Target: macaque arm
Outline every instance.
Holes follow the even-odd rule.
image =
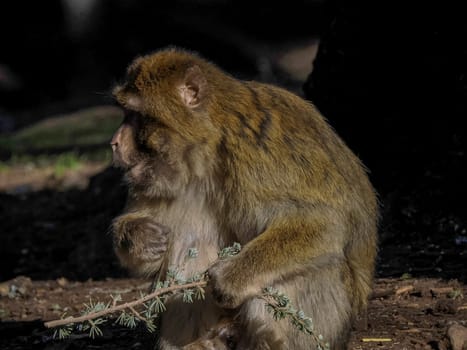
[[[338,248],[343,243],[336,241],[342,236],[329,231],[338,229],[326,216],[310,215],[310,217],[303,218],[289,217],[272,225],[261,234],[246,245],[238,255],[214,265],[209,272],[213,279],[213,292],[221,306],[228,307],[237,307],[247,298],[260,294],[263,288],[272,285],[279,280],[283,280],[289,277],[302,274],[317,267],[343,259],[343,252]]]

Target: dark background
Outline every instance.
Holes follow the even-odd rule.
[[[112,84],[121,77],[127,64],[136,56],[172,44],[196,51],[238,77],[266,81],[286,87],[312,100],[347,143],[369,168],[371,179],[379,194],[381,205],[380,251],[377,276],[399,276],[406,272],[416,276],[456,278],[466,282],[467,250],[467,195],[466,134],[463,123],[466,116],[467,26],[461,8],[451,8],[447,5],[411,5],[396,2],[386,5],[344,6],[343,1],[319,0],[309,1],[265,2],[213,0],[157,2],[153,1],[97,1],[89,11],[69,9],[83,1],[50,1],[45,2],[11,1],[0,4],[0,132],[5,135],[54,113],[71,111],[92,105],[109,104],[108,91]],[[20,196],[0,194],[0,214],[2,218],[0,279],[8,279],[20,274],[43,279],[64,276],[77,279],[98,278],[123,275],[112,253],[109,236],[105,234],[110,221],[122,208],[125,195],[117,173],[110,169],[94,178],[87,190],[62,192],[46,191]],[[293,78],[279,66],[274,58],[279,51],[293,48],[301,43],[321,39],[312,74],[302,81]],[[28,249],[27,255],[18,251],[19,242]],[[59,225],[53,228],[43,224],[52,220]]]

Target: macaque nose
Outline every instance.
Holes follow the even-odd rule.
[[[121,125],[114,134],[110,142],[111,148],[112,146],[112,151],[114,152],[118,149],[122,136],[122,132],[125,130],[124,125]]]

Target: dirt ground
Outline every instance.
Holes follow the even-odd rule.
[[[138,349],[151,348],[152,335],[142,329],[131,330],[110,324],[103,328],[104,335],[93,340],[82,334],[74,335],[68,340],[53,340],[53,331],[44,328],[43,321],[58,319],[65,312],[69,315],[79,315],[83,308],[83,304],[93,300],[109,301],[109,295],[121,294],[124,301],[132,301],[149,288],[149,282],[136,279],[107,279],[100,281],[89,280],[85,282],[70,281],[64,278],[44,281],[32,281],[26,277],[19,277],[0,286],[0,292],[3,296],[0,302],[0,310],[3,321],[0,325],[0,348],[5,349],[25,349],[29,346],[39,349]],[[463,297],[467,292],[467,287],[456,281],[444,281],[436,279],[395,279],[379,278],[376,283],[369,305],[367,320],[361,320],[352,334],[352,338],[349,349],[447,349],[450,343],[446,334],[448,328],[455,323],[467,325],[467,302]]]

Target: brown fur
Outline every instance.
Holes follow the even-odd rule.
[[[209,269],[212,295],[192,305],[184,304],[176,297],[168,302],[168,311],[163,314],[160,345],[163,350],[181,348],[207,336],[234,309],[237,328],[241,335],[236,349],[312,349],[314,344],[309,336],[296,330],[286,320],[275,322],[265,309],[264,303],[255,297],[264,287],[273,286],[288,295],[293,303],[313,319],[316,331],[329,341],[332,349],[345,349],[352,321],[365,307],[371,287],[376,249],[377,200],[363,166],[329,126],[312,104],[280,88],[255,82],[238,81],[194,54],[174,49],[167,49],[135,60],[128,69],[126,81],[114,89],[114,97],[131,115],[112,139],[116,163],[125,169],[130,192],[126,212],[114,221],[116,249],[123,264],[142,274],[164,273],[169,265],[183,266],[185,275],[206,270],[216,259],[218,249],[237,241],[244,247],[236,257],[218,262]],[[186,261],[186,253],[191,246],[199,249],[199,258]],[[153,244],[156,254],[140,253]]]

